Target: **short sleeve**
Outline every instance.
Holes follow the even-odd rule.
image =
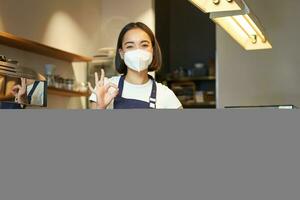
[[[162,107],[168,109],[178,109],[182,107],[182,105],[178,98],[177,97],[172,90],[165,86],[163,86],[163,91],[164,95],[163,93],[162,103]]]
[[[89,101],[96,102],[97,102],[97,98],[95,94],[93,93],[92,93],[89,98]]]

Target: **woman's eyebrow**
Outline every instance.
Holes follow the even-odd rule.
[[[130,44],[134,44],[134,42],[130,41],[126,42],[125,41],[124,45]]]
[[[143,41],[140,42],[142,43],[149,43],[151,42],[147,40],[143,40]]]

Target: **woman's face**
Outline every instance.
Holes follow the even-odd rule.
[[[124,36],[121,49],[119,49],[119,52],[122,58],[124,58],[124,54],[128,51],[139,49],[145,50],[150,52],[153,53],[153,47],[151,41],[151,40],[148,34],[142,30],[138,28],[130,30],[124,35]]]

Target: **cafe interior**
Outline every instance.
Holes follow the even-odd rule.
[[[300,83],[300,73],[298,49],[300,24],[296,22],[300,15],[298,11],[300,2],[293,0],[280,1],[262,0],[129,0],[125,1],[115,0],[59,0],[45,1],[29,0],[25,1],[13,0],[3,0],[0,7],[0,104],[10,104],[13,108],[38,109],[91,109],[89,99],[90,93],[87,82],[94,82],[94,73],[104,69],[107,77],[118,76],[115,66],[117,39],[121,29],[130,22],[143,22],[153,30],[160,45],[162,56],[162,68],[153,74],[157,82],[161,83],[171,89],[180,101],[184,109],[247,109],[254,108],[293,109],[300,106],[300,91],[297,87]],[[22,104],[6,88],[12,88],[16,83],[25,84],[27,88],[27,96]]]

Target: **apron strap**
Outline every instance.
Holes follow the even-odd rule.
[[[124,85],[125,75],[122,75],[120,78],[118,85],[119,91],[119,92],[116,98],[121,98],[122,96]]]
[[[35,81],[32,88],[29,93],[28,96],[28,100],[29,104],[31,104],[32,96],[39,83],[39,81]]]
[[[152,89],[151,94],[149,100],[149,104],[151,108],[156,108],[156,104],[157,88],[156,83],[154,79],[151,75],[148,75],[150,79],[151,79],[153,84],[152,85]]]

